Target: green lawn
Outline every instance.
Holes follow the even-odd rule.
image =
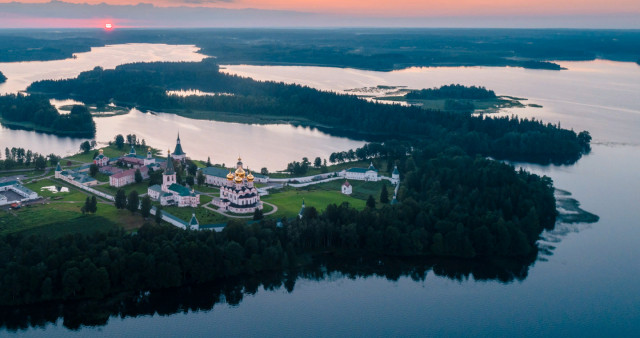
[[[203,207],[194,208],[184,207],[182,208],[174,206],[166,206],[162,208],[162,212],[166,212],[186,222],[189,222],[192,216],[192,214],[195,210],[196,217],[200,224],[216,224],[225,223],[230,219],[217,213],[209,210]]]
[[[108,175],[98,172],[94,178],[98,181],[101,182],[109,182],[109,175]]]
[[[208,193],[219,194],[219,188],[217,187],[201,185],[203,186],[197,186],[197,185],[193,188],[197,191],[201,193]]]
[[[97,212],[93,215],[82,215],[80,210],[83,204],[82,202],[76,203],[53,201],[45,204],[38,204],[24,207],[14,211],[0,211],[0,235],[5,235],[13,233],[32,234],[41,234],[53,237],[57,237],[73,233],[85,233],[110,230],[119,226],[129,230],[138,229],[144,222],[139,213],[133,214],[126,210],[118,210],[112,205],[99,202]]]
[[[352,197],[366,201],[369,195],[373,196],[376,200],[376,202],[379,202],[382,186],[386,184],[389,200],[391,200],[393,196],[394,186],[389,182],[385,180],[377,182],[371,182],[351,180],[349,182],[352,186]],[[322,183],[298,189],[333,191],[341,192],[341,187],[345,180],[336,180],[331,182]]]
[[[294,217],[299,213],[302,204],[303,198],[307,207],[313,206],[319,211],[323,211],[328,205],[333,203],[338,205],[343,202],[347,202],[352,206],[358,209],[363,209],[365,206],[365,201],[352,197],[344,195],[338,191],[318,190],[304,190],[288,189],[281,192],[274,193],[263,197],[261,200],[274,204],[278,207],[278,211],[274,215],[267,216],[279,218],[284,217]]]
[[[87,194],[68,184],[64,182],[59,180],[49,179],[42,179],[35,182],[25,184],[25,188],[26,187],[32,190],[42,197],[49,198],[56,201],[83,201],[87,198]],[[46,189],[41,189],[44,187],[52,187],[50,186],[57,187],[55,186],[68,188],[69,192],[53,192]]]

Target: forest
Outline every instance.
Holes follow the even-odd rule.
[[[233,277],[256,275],[266,271],[276,271],[308,264],[317,254],[331,252],[352,257],[445,258],[484,259],[494,257],[530,261],[537,253],[536,241],[541,232],[554,226],[556,215],[551,179],[521,171],[515,171],[512,166],[480,157],[470,157],[457,147],[444,149],[437,145],[427,145],[398,160],[398,165],[406,175],[399,193],[402,203],[394,205],[369,206],[360,212],[346,204],[329,206],[323,213],[308,205],[302,218],[282,219],[283,226],[277,226],[275,218],[248,225],[232,219],[222,232],[183,230],[169,226],[146,224],[133,235],[120,230],[107,233],[69,235],[58,239],[10,235],[0,238],[0,305],[8,306],[57,300],[99,299],[118,292],[162,289],[222,280]]]
[[[497,97],[493,90],[488,90],[484,87],[472,86],[465,86],[458,84],[451,84],[449,85],[445,85],[438,88],[431,88],[419,90],[414,90],[407,93],[405,97],[408,99],[423,100],[446,99],[464,99],[468,100],[485,99],[492,99]]]
[[[416,66],[504,66],[558,70],[562,69],[554,60],[593,60],[597,58],[618,61],[635,62],[640,54],[640,32],[631,30],[485,29],[380,29],[355,28],[345,29],[120,29],[109,32],[98,30],[8,30],[0,33],[0,62],[65,59],[72,57],[73,53],[86,52],[91,48],[112,44],[139,43],[193,44],[200,48],[202,54],[215,57],[222,64],[303,65],[341,67],[386,71]]]
[[[58,135],[93,137],[96,130],[95,123],[91,114],[87,108],[83,106],[77,105],[72,108],[69,114],[60,114],[56,108],[52,106],[48,98],[40,95],[9,94],[0,96],[0,113],[4,124],[16,128],[26,128]]]
[[[97,67],[90,71],[84,72],[74,79],[38,81],[28,87],[29,92],[49,95],[60,98],[73,98],[89,104],[104,104],[112,100],[120,104],[155,110],[177,110],[187,117],[194,111],[225,112],[245,115],[271,116],[307,119],[317,126],[327,126],[338,132],[353,132],[385,139],[404,138],[423,140],[445,140],[447,144],[459,146],[471,155],[491,156],[495,158],[542,163],[573,163],[589,150],[590,135],[586,132],[579,133],[531,119],[520,119],[516,117],[493,118],[484,116],[474,116],[396,105],[369,102],[354,96],[322,91],[299,85],[259,81],[219,72],[219,68],[214,59],[206,59],[202,62],[154,63],[136,63],[119,66],[112,70],[107,70]],[[186,97],[167,95],[167,90],[196,89],[211,93],[224,93],[224,95],[190,96]]]

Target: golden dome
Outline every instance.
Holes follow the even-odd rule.
[[[252,172],[248,172],[247,179],[250,183],[251,182],[254,180],[254,176],[250,173]]]
[[[242,183],[243,179],[241,177],[237,176],[235,178],[235,182],[238,183]]]
[[[243,167],[239,167],[235,172],[236,177],[244,178],[245,174],[245,171],[241,168]]]
[[[226,177],[227,177],[227,180],[232,181],[234,178],[234,176],[232,172],[230,171]]]

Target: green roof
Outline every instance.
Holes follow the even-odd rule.
[[[175,184],[171,184],[168,189],[177,193],[181,196],[189,196],[191,195],[191,191],[188,188],[178,184],[174,183]]]
[[[199,225],[199,224],[196,218],[195,214],[196,213],[192,214],[192,217],[189,223],[190,226],[195,226]]]
[[[9,181],[1,183],[0,182],[0,187],[16,185],[19,184],[18,181],[12,180],[14,181]]]
[[[346,170],[348,171],[346,172],[353,172],[364,173],[368,170],[364,168],[350,168]]]
[[[398,172],[397,166],[395,166],[393,171],[392,175],[399,175],[399,170]]]
[[[180,155],[178,156],[185,155],[186,155],[183,151],[181,146],[179,134],[178,133],[177,141],[175,149],[173,153],[175,155]]]
[[[166,169],[164,172],[164,175],[171,175],[175,174],[175,170],[174,168],[173,161],[169,155],[167,160],[167,164]]]
[[[155,185],[154,185],[148,188],[148,189],[158,192],[162,192],[161,186],[157,184]]]
[[[213,167],[206,167],[201,169],[204,175],[206,175],[220,177],[226,178],[226,177],[229,172],[229,170],[223,168]]]
[[[60,165],[60,163],[58,163],[56,167],[55,171],[62,171],[62,169]]]

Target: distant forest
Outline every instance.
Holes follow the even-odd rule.
[[[0,73],[0,83],[4,83],[7,79],[5,75],[1,72]]]
[[[600,58],[609,60],[635,62],[640,55],[640,32],[636,30],[468,29],[223,29],[136,30],[119,29],[109,32],[98,30],[69,30],[52,32],[48,30],[15,30],[0,32],[0,62],[65,59],[72,57],[72,53],[87,52],[92,47],[104,46],[108,44],[139,43],[195,44],[204,54],[215,57],[220,64],[303,65],[342,67],[386,71],[415,66],[506,66],[558,70],[562,68],[553,60],[592,60]]]
[[[589,150],[590,137],[588,132],[577,133],[538,121],[511,117],[495,118],[443,112],[412,107],[369,102],[353,96],[321,91],[309,87],[273,82],[263,82],[219,72],[215,59],[206,59],[202,62],[156,63],[138,63],[119,66],[114,70],[104,70],[98,67],[91,71],[84,72],[74,79],[38,81],[28,87],[29,92],[50,95],[61,98],[73,98],[89,104],[101,105],[113,100],[117,103],[155,110],[178,110],[188,117],[191,111],[223,112],[247,115],[286,116],[306,119],[319,126],[328,126],[337,131],[362,133],[387,139],[400,138],[443,140],[448,144],[459,146],[472,155],[477,154],[496,158],[543,163],[573,163]],[[198,89],[205,92],[234,94],[227,95],[179,97],[167,95],[165,91],[174,89]]]
[[[92,137],[95,135],[96,127],[91,114],[86,107],[77,105],[72,108],[69,114],[60,114],[56,108],[51,105],[48,98],[40,95],[9,94],[0,96],[0,115],[5,126],[22,129],[32,129],[43,132],[59,135],[83,137]]]

